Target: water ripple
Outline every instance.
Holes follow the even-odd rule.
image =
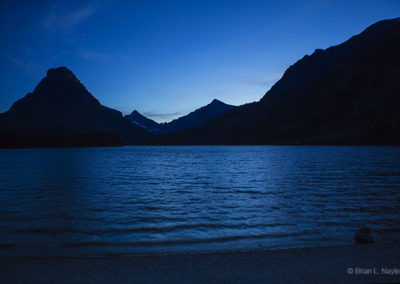
[[[370,226],[382,241],[396,242],[400,234],[400,147],[308,147],[262,146],[245,147],[205,146],[201,147],[133,147],[109,148],[0,150],[0,228],[0,253],[4,254],[47,249],[52,253],[80,250],[85,247],[93,247],[92,252],[123,250],[153,251],[219,249],[324,245],[352,242],[355,231],[364,226]]]

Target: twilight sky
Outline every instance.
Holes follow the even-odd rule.
[[[312,1],[260,1],[188,0],[184,1],[166,0],[161,1],[149,0],[127,1],[119,0],[89,1],[4,1],[0,1],[0,112],[4,112],[16,101],[34,88],[50,67],[67,66],[88,89],[104,105],[129,113],[135,109],[157,121],[168,121],[209,103],[215,98],[230,104],[238,105],[259,100],[288,67],[306,54],[310,54],[317,48],[324,48],[341,43],[377,21],[400,16],[400,0],[355,1],[316,0]]]

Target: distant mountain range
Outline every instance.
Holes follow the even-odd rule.
[[[137,110],[133,111],[130,115],[126,115],[124,118],[148,130],[157,135],[159,135],[187,130],[200,125],[213,119],[228,111],[233,109],[235,106],[226,104],[216,99],[214,99],[211,103],[192,112],[186,115],[167,123],[158,123],[141,115]]]
[[[47,76],[39,83],[32,93],[28,93],[25,97],[16,102],[8,111],[0,116],[0,147],[59,147],[82,146],[116,146],[124,144],[136,144],[141,143],[151,137],[151,133],[125,120],[120,112],[101,105],[98,100],[94,98],[80,82],[71,71],[64,67],[51,69],[47,72]]]
[[[317,144],[400,145],[400,18],[379,22],[369,27],[360,34],[339,45],[323,50],[318,48],[311,56],[307,55],[286,70],[283,76],[265,95],[259,102],[244,105],[231,110],[211,121],[189,130],[159,137],[155,140],[156,144]]]
[[[136,111],[124,117],[120,112],[103,106],[91,95],[70,70],[64,67],[49,70],[46,77],[38,84],[34,91],[18,101],[5,113],[0,115],[0,147],[33,147],[110,146],[137,144],[179,145],[222,144],[236,145],[275,144],[289,144],[400,145],[400,18],[378,22],[342,44],[323,50],[318,48],[312,55],[307,55],[288,68],[280,80],[257,102],[236,107],[225,104],[217,100],[185,116],[167,123],[160,124],[145,117]]]

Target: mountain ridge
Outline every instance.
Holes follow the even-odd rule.
[[[136,110],[133,110],[131,114],[127,115],[124,116],[125,119],[147,130],[151,132],[153,132],[159,129],[160,125],[160,124],[146,117]]]
[[[118,111],[101,105],[99,101],[94,97],[67,67],[50,68],[45,76],[33,90],[13,104],[10,109],[0,117],[0,147],[36,147],[77,146],[97,146],[135,144],[149,138],[151,134],[139,127],[135,126],[124,120],[122,114]]]
[[[153,125],[152,131],[160,136],[155,137],[148,131],[137,125],[144,125],[135,120],[133,124],[118,111],[102,105],[86,88],[67,67],[51,68],[34,90],[13,104],[9,110],[0,115],[0,147],[110,146],[135,144],[188,145],[218,145],[222,144],[237,145],[251,144],[326,145],[400,145],[400,79],[400,18],[377,22],[343,43],[324,49],[317,49],[310,55],[306,55],[288,68],[278,82],[257,102],[247,104],[237,107],[226,104],[216,99],[207,105],[169,123],[159,124],[134,111],[131,114]]]
[[[156,138],[154,144],[179,144],[202,145],[227,144],[231,145],[256,144],[283,144],[296,145],[301,144],[312,145],[316,144],[373,145],[400,145],[400,118],[395,108],[399,106],[400,83],[398,79],[400,75],[400,55],[398,51],[400,47],[400,24],[398,18],[379,22],[371,26],[358,35],[335,47],[346,48],[350,46],[351,51],[341,52],[340,59],[327,69],[318,67],[310,71],[311,75],[293,84],[287,77],[289,73],[300,76],[302,68],[296,68],[304,63],[304,57],[289,68],[278,82],[266,94],[259,102],[244,105],[230,111],[211,121],[191,130]],[[319,50],[313,56],[325,58],[320,62],[331,62],[329,53]],[[288,84],[280,89],[275,86],[286,82]],[[355,39],[357,47],[351,46]]]
[[[192,128],[207,122],[232,109],[236,106],[226,104],[218,99],[213,99],[210,103],[193,111],[188,114],[175,119],[170,122],[162,123],[158,123],[144,116],[135,110],[129,115],[124,116],[124,118],[130,121],[147,129],[157,135],[163,135],[180,131]]]
[[[288,67],[281,78],[266,93],[261,99],[261,101],[265,100],[267,96],[275,96],[287,92],[316,79],[354,53],[370,42],[374,41],[384,33],[389,31],[392,27],[396,27],[400,18],[393,19],[383,20],[369,26],[360,33],[351,37],[343,43],[329,47],[326,49],[317,48],[311,55],[305,55],[293,64]]]
[[[160,124],[160,130],[155,133],[159,135],[182,131],[188,129],[198,126],[211,120],[236,107],[235,106],[226,104],[219,100],[213,99],[214,100],[210,103],[193,111],[186,115],[179,118],[175,119],[170,122]]]

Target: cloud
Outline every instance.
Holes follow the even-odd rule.
[[[16,65],[23,69],[28,75],[32,75],[36,77],[41,77],[38,75],[41,69],[42,68],[38,65],[30,63],[26,63],[15,57],[11,55],[8,55],[7,58]]]
[[[180,112],[168,113],[160,113],[148,112],[144,112],[144,114],[143,115],[147,117],[152,118],[156,120],[162,120],[164,121],[174,119],[180,116],[181,116],[181,114]]]
[[[84,59],[89,60],[109,59],[114,60],[127,60],[132,59],[132,56],[118,53],[113,54],[115,53],[102,52],[94,51],[83,49],[82,49],[77,52],[77,55]]]
[[[47,16],[43,19],[41,23],[43,28],[48,31],[54,32],[59,31],[67,31],[71,30],[76,26],[81,23],[85,21],[91,16],[97,12],[100,7],[105,6],[101,4],[90,3],[86,5],[75,9],[65,10],[65,7],[57,6],[53,6],[53,9],[48,12]]]
[[[102,59],[106,59],[110,57],[111,56],[107,53],[97,52],[85,50],[80,50],[78,53],[79,56],[84,59],[91,60]]]
[[[278,73],[273,73],[269,74],[266,76],[255,78],[256,79],[243,80],[242,83],[246,85],[250,85],[263,86],[263,87],[268,86],[274,83],[282,77],[283,73],[281,72],[276,72]]]
[[[18,59],[12,56],[8,56],[8,59],[14,63],[15,64],[21,67],[24,67],[24,64]]]

